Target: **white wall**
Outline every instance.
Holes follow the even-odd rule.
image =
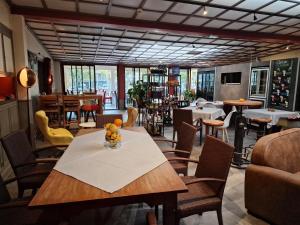
[[[215,99],[218,100],[234,99],[247,98],[248,96],[249,75],[250,73],[250,63],[244,63],[240,64],[235,64],[224,66],[222,66],[216,67],[215,88]],[[241,84],[236,84],[232,85],[228,84],[221,84],[221,74],[223,73],[227,73],[229,72],[241,72]]]

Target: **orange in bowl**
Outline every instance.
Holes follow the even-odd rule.
[[[117,127],[121,127],[123,122],[121,119],[116,119],[115,118],[114,123]]]
[[[244,98],[240,98],[239,100],[240,102],[244,102],[246,100]]]

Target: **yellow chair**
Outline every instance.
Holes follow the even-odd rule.
[[[73,135],[66,129],[62,128],[56,128],[58,129],[50,128],[48,125],[48,118],[46,115],[45,111],[41,110],[35,113],[35,118],[38,126],[45,139],[51,143],[53,145],[69,145],[73,139]]]
[[[128,107],[127,111],[128,115],[128,118],[127,122],[126,122],[122,125],[125,127],[134,127],[135,125],[136,120],[138,115],[138,110],[136,108],[132,107]]]

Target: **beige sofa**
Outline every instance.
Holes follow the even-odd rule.
[[[245,182],[245,206],[249,212],[273,224],[282,225],[296,225],[300,224],[300,127],[291,129],[265,136],[260,139],[256,144],[253,151],[251,165],[246,169]]]

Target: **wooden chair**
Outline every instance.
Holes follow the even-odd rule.
[[[128,117],[127,121],[122,125],[125,127],[131,127],[135,126],[136,120],[138,116],[138,110],[136,108],[132,107],[128,107],[127,111]]]
[[[79,126],[80,122],[80,104],[78,96],[72,96],[64,95],[63,98],[63,105],[64,123],[64,127],[68,126],[70,123],[73,111],[75,113],[77,117],[77,122]],[[70,113],[69,118],[68,120],[67,118],[67,113]]]
[[[178,141],[176,143],[175,149],[167,149],[169,150],[162,149],[163,153],[165,154],[167,158],[179,157],[190,158],[191,152],[193,148],[193,144],[195,136],[197,130],[195,127],[188,124],[184,122],[182,122],[180,128],[178,132]],[[171,161],[171,164],[177,173],[180,174],[187,176],[188,164],[187,162],[177,161]],[[175,142],[174,141],[166,139],[153,139],[156,141],[169,142],[173,143]]]
[[[61,104],[59,103],[59,99],[58,95],[43,95],[39,96],[39,108],[45,112],[49,118],[49,122],[54,125],[61,126]],[[53,123],[57,120],[57,124]]]
[[[202,124],[201,122],[197,122],[197,125],[194,125],[193,120],[193,115],[192,110],[180,109],[173,109],[173,141],[175,140],[175,136],[176,132],[180,129],[181,123],[184,122],[193,126],[200,132],[200,146],[202,143]],[[172,146],[173,148],[173,145]]]
[[[57,158],[48,158],[51,157],[59,157],[63,152],[52,146],[36,150],[34,150],[29,141],[26,134],[24,130],[19,130],[8,135],[2,138],[1,141],[8,158],[16,177],[18,184],[18,196],[21,197],[23,196],[24,190],[31,189],[35,192],[42,184],[50,172],[57,161]],[[45,158],[37,158],[43,154]]]
[[[169,159],[169,161],[174,161],[193,162],[198,164],[196,169],[195,176],[186,176],[182,178],[188,188],[188,192],[179,194],[178,197],[177,220],[176,224],[179,224],[180,219],[191,215],[198,214],[209,211],[217,211],[219,225],[223,225],[222,212],[222,202],[224,190],[230,167],[234,149],[234,147],[226,143],[221,140],[211,136],[208,136],[204,144],[203,149],[198,161],[185,158],[177,158]]]
[[[96,117],[96,128],[103,128],[105,124],[109,123],[113,123],[115,119],[121,119],[122,121],[122,114],[101,114],[103,115],[97,114]]]
[[[47,216],[42,210],[38,209],[30,209],[26,206],[30,203],[31,197],[12,199],[11,198],[7,189],[5,186],[17,180],[16,178],[9,179],[4,182],[0,174],[0,212],[1,224],[6,225],[13,225],[36,224],[57,224],[58,221],[55,221],[55,218],[59,218],[52,215]],[[21,177],[24,179],[30,177],[32,175]]]

